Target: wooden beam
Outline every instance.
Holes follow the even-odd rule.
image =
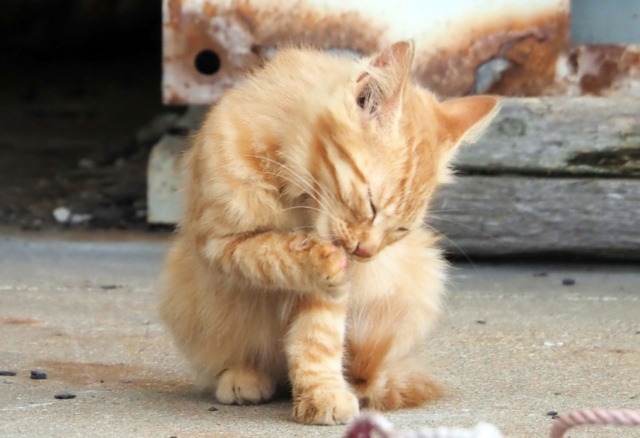
[[[580,98],[502,98],[502,110],[478,144],[463,147],[457,161],[458,167],[465,172],[490,174],[511,173],[522,173],[540,175],[601,175],[624,176],[640,176],[640,99],[613,99],[584,97]]]
[[[428,220],[429,224],[446,236],[442,243],[452,252],[473,255],[493,256],[515,254],[558,253],[609,256],[640,259],[640,181],[625,179],[497,177],[475,177],[459,177],[455,183],[442,189],[432,204],[433,215]]]

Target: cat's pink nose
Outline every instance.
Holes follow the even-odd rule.
[[[360,243],[358,243],[355,250],[354,249],[353,254],[359,257],[364,258],[368,258],[372,257],[373,253],[372,249],[364,246]]]

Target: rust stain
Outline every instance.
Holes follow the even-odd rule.
[[[169,22],[169,26],[175,26],[179,23],[182,7],[182,0],[168,0]]]
[[[48,379],[60,381],[70,384],[83,386],[96,385],[102,385],[106,388],[158,389],[167,390],[173,390],[191,385],[189,381],[168,375],[160,370],[146,368],[141,366],[99,363],[89,363],[54,361],[41,361],[32,365],[36,368],[48,373]]]
[[[216,15],[218,10],[218,8],[212,3],[208,2],[203,5],[203,12],[206,17],[210,18]]]
[[[502,77],[487,92],[501,95],[518,96],[532,96],[546,94],[554,82],[556,61],[559,55],[568,48],[568,33],[569,23],[568,14],[564,11],[554,11],[547,14],[520,20],[506,18],[487,23],[469,32],[467,36],[454,46],[435,53],[423,53],[417,60],[413,75],[420,83],[442,96],[455,96],[472,94],[475,86],[477,71],[480,66],[493,59],[502,58],[511,65],[502,73]]]
[[[261,66],[264,60],[278,47],[285,45],[301,45],[323,49],[347,49],[366,55],[374,53],[381,48],[380,40],[386,30],[355,12],[334,13],[321,11],[303,2],[297,2],[293,8],[283,8],[276,3],[265,8],[257,8],[247,0],[234,0],[228,8],[222,9],[207,1],[201,14],[183,10],[180,0],[168,0],[170,17],[164,31],[166,36],[164,64],[165,72],[171,71],[170,89],[164,88],[164,103],[179,104],[192,102],[194,96],[204,91],[184,84],[198,84],[206,87],[204,93],[213,97],[207,103],[211,103],[227,89],[240,81],[246,73]],[[212,76],[201,75],[193,64],[198,53],[206,49],[214,51],[220,58],[220,70]]]
[[[459,96],[482,92],[509,96],[609,95],[631,88],[634,81],[640,81],[640,46],[585,46],[571,47],[568,40],[569,26],[569,11],[563,7],[528,17],[502,16],[483,22],[473,20],[452,30],[448,45],[435,48],[433,43],[418,44],[420,48],[412,73],[413,79],[442,97]],[[345,49],[365,55],[373,54],[389,43],[385,38],[390,26],[366,18],[366,12],[322,10],[301,0],[288,7],[275,2],[257,7],[249,0],[233,0],[227,5],[212,0],[203,3],[202,12],[196,12],[183,8],[182,0],[167,0],[169,17],[165,29],[165,70],[170,73],[164,88],[164,101],[170,104],[213,103],[229,88],[240,82],[246,73],[259,67],[279,47],[286,45],[303,45],[324,49]],[[209,76],[198,73],[193,62],[198,53],[205,49],[215,51],[221,59],[220,70]],[[487,88],[478,86],[483,73],[493,74],[494,60],[499,72],[490,78]]]
[[[371,21],[363,17],[357,12],[351,11],[335,14],[323,12],[302,3],[298,3],[296,8],[286,11],[279,10],[276,6],[266,10],[259,10],[252,7],[249,2],[245,1],[235,10],[235,14],[246,23],[256,38],[254,44],[265,49],[272,49],[279,45],[288,44],[309,46],[321,49],[348,49],[367,55],[374,53],[380,49],[380,40],[385,30]]]
[[[619,87],[624,87],[624,82],[630,80],[637,80],[640,76],[640,46],[621,46],[603,45],[601,46],[579,46],[571,49],[568,55],[570,60],[572,69],[571,73],[575,75],[579,84],[581,94],[598,96],[605,95]]]
[[[27,318],[7,317],[9,318],[4,318],[0,319],[0,323],[4,325],[22,326],[23,325],[34,325],[39,323],[41,321],[31,318]]]

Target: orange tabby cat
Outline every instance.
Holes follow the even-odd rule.
[[[229,91],[208,115],[186,158],[186,211],[165,266],[161,313],[182,351],[220,402],[242,404],[265,402],[273,396],[277,387],[292,387],[295,419],[309,424],[341,424],[358,415],[359,405],[384,410],[415,406],[436,398],[441,390],[411,356],[439,315],[445,268],[433,236],[422,224],[427,205],[437,187],[447,180],[449,161],[458,143],[473,142],[497,112],[497,98],[486,96],[461,98],[439,103],[433,95],[408,81],[415,46],[411,41],[396,43],[370,59],[358,60],[336,57],[314,50],[284,49],[236,89]]]

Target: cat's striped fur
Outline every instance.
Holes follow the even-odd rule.
[[[497,99],[485,95],[440,102],[428,91],[410,83],[408,76],[413,58],[413,42],[398,42],[372,58],[360,60],[335,57],[309,49],[284,49],[237,88],[228,92],[208,115],[186,157],[186,210],[164,270],[161,313],[177,343],[221,403],[257,403],[269,400],[279,386],[292,387],[295,419],[308,424],[346,423],[358,413],[359,405],[385,410],[420,405],[439,396],[441,390],[414,358],[414,351],[438,317],[446,269],[431,233],[422,225],[428,202],[437,187],[447,180],[449,161],[458,143],[474,141],[496,112]]]

